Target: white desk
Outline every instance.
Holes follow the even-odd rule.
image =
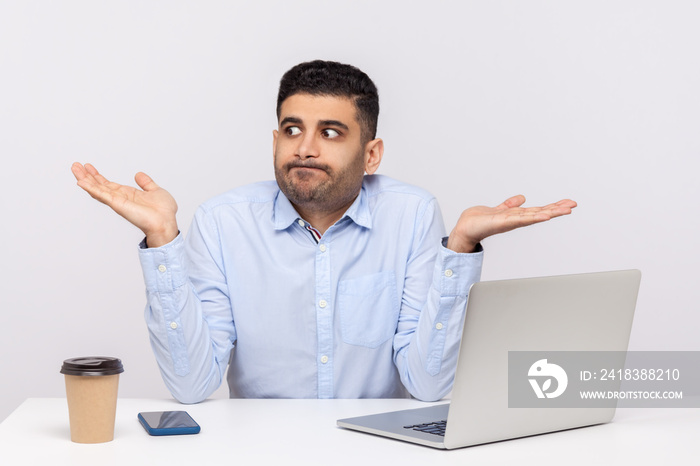
[[[617,466],[639,464],[697,464],[700,459],[700,409],[620,409],[613,423],[450,451],[442,451],[338,428],[336,419],[390,410],[427,406],[414,400],[212,400],[196,405],[181,405],[171,400],[119,399],[114,442],[91,445],[73,444],[69,438],[68,415],[65,398],[51,399],[28,399],[0,425],[0,465],[172,465],[231,464],[246,465],[269,464],[340,465],[367,466],[375,465],[414,465],[426,461],[428,465],[541,464],[609,464]],[[144,430],[136,418],[138,411],[186,410],[201,424],[201,434],[187,436],[151,437]]]

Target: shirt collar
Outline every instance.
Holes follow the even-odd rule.
[[[348,209],[343,216],[343,218],[348,217],[358,225],[370,229],[372,228],[371,214],[368,203],[368,196],[364,181],[360,193]]]
[[[291,203],[281,190],[279,190],[274,202],[274,211],[273,224],[275,230],[282,230],[286,229],[300,218],[299,214]],[[342,217],[338,222],[342,221],[345,217],[349,218],[358,225],[370,229],[372,226],[371,215],[368,203],[368,197],[364,181],[360,193]]]

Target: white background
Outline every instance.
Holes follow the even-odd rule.
[[[91,162],[110,178],[128,184],[139,169],[148,173],[178,199],[180,227],[186,232],[197,204],[232,187],[272,177],[272,134],[277,86],[282,73],[298,62],[319,58],[351,63],[366,71],[379,87],[381,107],[379,132],[387,148],[380,172],[426,188],[438,196],[449,231],[462,209],[475,204],[495,205],[513,194],[524,193],[532,206],[570,197],[580,204],[572,216],[487,240],[483,280],[631,268],[644,272],[630,349],[661,350],[699,350],[700,326],[698,310],[698,159],[700,155],[700,6],[694,1],[350,1],[191,2],[97,1],[1,1],[0,6],[0,200],[2,204],[0,306],[0,421],[27,397],[64,396],[60,365],[65,358],[84,355],[112,355],[122,358],[126,370],[121,379],[120,397],[168,397],[151,353],[143,317],[145,294],[136,252],[141,233],[81,191],[69,170],[73,161]],[[214,396],[227,396],[226,386]]]

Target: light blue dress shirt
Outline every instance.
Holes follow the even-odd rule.
[[[159,248],[140,248],[139,252],[147,289],[146,319],[154,351],[165,382],[174,397],[185,403],[200,402],[220,387],[227,367],[230,397],[331,398],[369,398],[414,396],[423,400],[440,400],[452,387],[468,289],[480,276],[483,252],[459,255],[443,247],[445,232],[439,208],[432,194],[381,175],[365,176],[361,192],[342,218],[325,232],[318,245],[306,229],[306,224],[274,181],[258,183],[229,191],[202,204],[196,214],[189,234]]]

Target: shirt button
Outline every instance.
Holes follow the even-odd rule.
[[[325,308],[327,305],[327,301],[322,299],[319,301],[319,305],[321,308]]]
[[[303,227],[305,226],[305,222],[303,220],[299,219],[298,222],[299,225]]]
[[[322,356],[320,360],[322,364],[326,364],[327,363],[329,359],[328,356],[324,356],[326,355]]]
[[[325,244],[321,244],[319,247],[320,251],[322,252],[326,252],[327,248]]]
[[[443,324],[441,323],[437,323],[435,327],[437,330],[441,330],[443,328]]]
[[[445,270],[444,274],[446,277],[450,277],[453,276],[453,271],[450,269],[446,269],[448,270]]]
[[[174,330],[177,329],[178,325],[176,322],[171,322],[170,324],[170,328]]]
[[[167,270],[166,266],[161,264],[161,265],[158,266],[158,270],[161,272],[165,272]]]

